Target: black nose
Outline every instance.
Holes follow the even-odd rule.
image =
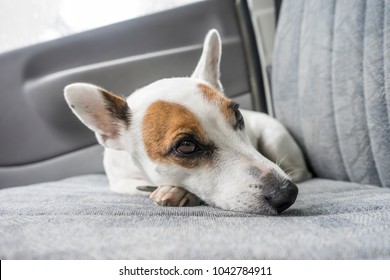
[[[266,201],[276,210],[278,214],[282,212],[291,206],[295,201],[298,194],[298,189],[296,185],[292,182],[290,181],[284,181],[286,182],[279,187],[271,186],[270,186],[266,189],[266,193],[264,195]]]

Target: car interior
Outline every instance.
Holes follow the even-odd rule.
[[[0,259],[390,259],[390,102],[390,5],[381,0],[328,1],[282,0],[205,0],[0,54]],[[162,78],[190,76],[202,51],[204,37],[210,29],[217,29],[222,39],[221,80],[226,96],[239,103],[241,108],[267,113],[284,124],[302,150],[313,178],[298,184],[299,192],[297,200],[288,210],[277,216],[258,215],[224,210],[206,205],[191,207],[160,207],[147,197],[118,194],[110,191],[103,166],[103,147],[98,144],[94,134],[79,121],[66,104],[63,93],[65,85],[77,82],[91,83],[125,96],[150,83]]]

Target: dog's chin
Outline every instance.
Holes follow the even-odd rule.
[[[239,212],[244,212],[244,213],[260,215],[273,216],[278,215],[278,212],[273,208],[269,206],[264,206],[264,205],[260,207],[255,207],[247,209],[239,210]]]
[[[260,215],[274,216],[279,215],[277,211],[271,207],[266,207],[266,209],[259,210],[257,209],[250,212],[248,212],[248,213]]]
[[[246,208],[242,209],[242,208],[235,209],[231,209],[231,211],[232,211],[249,214],[259,215],[270,216],[274,216],[279,215],[276,210],[271,207],[265,206],[260,208],[256,207],[250,208]]]
[[[256,204],[252,206],[246,205],[223,206],[219,206],[211,202],[206,202],[207,205],[222,209],[222,210],[226,210],[230,211],[243,213],[250,214],[261,215],[270,216],[274,216],[279,215],[279,214],[276,209],[268,205],[260,204]]]

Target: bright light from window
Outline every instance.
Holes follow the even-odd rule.
[[[186,4],[199,1],[201,0],[36,0],[32,1],[20,0],[0,0],[0,17],[2,20],[0,27],[0,52],[4,52],[10,50],[76,33],[148,14]]]

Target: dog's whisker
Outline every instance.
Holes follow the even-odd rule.
[[[285,156],[283,156],[279,161],[277,157],[276,161],[276,165],[278,165],[280,167],[282,163],[285,159],[287,157],[287,153]]]
[[[285,174],[289,177],[291,177],[292,174],[299,172],[300,172],[304,169],[299,169],[301,168],[293,170],[292,171]]]
[[[295,172],[299,170],[294,169],[296,170],[291,170],[294,168],[290,167],[288,167],[282,170],[286,173],[291,172]]]

